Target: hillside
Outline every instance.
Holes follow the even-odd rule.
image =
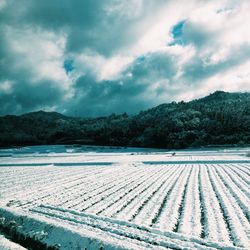
[[[149,110],[143,111],[136,115],[130,116],[126,114],[118,115],[113,114],[107,117],[91,118],[82,118],[68,117],[55,112],[46,112],[42,111],[34,112],[19,116],[8,115],[0,118],[0,147],[42,144],[81,144],[104,145],[130,146],[149,147],[176,148],[181,148],[214,145],[243,145],[250,144],[250,93],[229,93],[218,91],[209,96],[189,102],[184,102],[163,104]]]

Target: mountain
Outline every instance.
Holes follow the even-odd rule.
[[[178,148],[195,147],[215,145],[250,145],[250,93],[229,93],[221,91],[217,91],[206,97],[188,102],[174,102],[160,105],[154,108],[141,112],[136,115],[130,116],[126,114],[118,115],[113,114],[107,117],[91,118],[80,118],[70,117],[54,112],[46,112],[42,111],[34,112],[18,116],[8,115],[0,118],[0,147],[46,144],[81,144],[104,145],[130,146],[172,148]]]
[[[41,111],[26,113],[28,114],[24,114],[20,117],[26,118],[39,120],[43,120],[46,121],[44,120],[50,121],[60,119],[67,119],[67,117],[59,113],[55,112],[47,112],[40,110]]]

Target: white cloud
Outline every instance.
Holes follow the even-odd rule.
[[[8,94],[12,93],[13,89],[13,83],[10,81],[6,80],[2,82],[0,82],[0,91],[3,93]]]
[[[65,38],[63,34],[58,34],[41,30],[35,30],[31,28],[24,29],[20,30],[9,27],[6,30],[6,38],[8,41],[10,52],[16,58],[12,66],[14,71],[19,71],[28,72],[29,76],[29,80],[30,84],[39,84],[43,80],[49,80],[51,81],[60,88],[67,90],[71,87],[71,82],[66,73],[63,67],[64,58]]]
[[[5,7],[7,3],[6,0],[0,0],[0,11]]]
[[[220,73],[217,74],[213,76],[206,81],[206,86],[209,86],[210,90],[211,93],[212,90],[221,89],[227,91],[250,91],[250,61],[232,68],[226,72]]]
[[[119,55],[108,58],[96,53],[86,52],[79,55],[74,55],[74,63],[76,71],[75,75],[80,74],[78,75],[91,73],[96,79],[98,83],[99,82],[105,80],[113,80],[119,77],[119,76],[133,60],[133,57],[129,56],[123,56]]]

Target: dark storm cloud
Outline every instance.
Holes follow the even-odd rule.
[[[220,61],[216,63],[210,63],[205,60],[204,57],[200,56],[195,56],[185,65],[183,69],[184,73],[183,74],[183,78],[192,84],[197,85],[198,83],[199,85],[201,80],[208,78],[220,72],[221,73],[225,72],[230,69],[236,66],[246,62],[249,60],[250,50],[250,45],[246,44],[236,48],[232,48],[232,50],[225,60]]]
[[[0,24],[0,32],[3,36],[0,36],[0,103],[1,107],[0,111],[0,115],[9,114],[18,114],[38,109],[49,108],[62,101],[65,92],[54,80],[45,77],[37,78],[37,74],[34,70],[34,65],[30,59],[35,59],[37,55],[31,55],[31,58],[25,57],[25,54],[14,51],[11,45],[11,41],[8,40],[8,30],[6,26]]]
[[[84,115],[93,116],[107,114],[111,112],[121,113],[126,112],[131,113],[135,113],[143,109],[145,109],[157,104],[166,90],[166,83],[160,81],[170,81],[170,82],[176,71],[175,63],[173,58],[167,54],[157,53],[152,53],[139,58],[129,67],[123,72],[121,78],[111,81],[101,81],[97,83],[93,77],[89,75],[84,75],[78,78],[75,85],[76,93],[72,101],[65,107],[69,113],[76,115]]]
[[[132,84],[129,80],[123,85],[122,83],[114,81],[102,81],[97,84],[95,80],[89,76],[82,76],[77,80],[76,85],[77,91],[75,96],[71,102],[68,105],[67,109],[69,114],[78,115],[96,116],[97,115],[107,115],[112,112],[110,111],[120,113],[127,112],[147,107],[146,102],[141,99],[137,99],[139,93],[143,92],[147,86]]]
[[[118,1],[112,0],[101,1],[97,0],[76,0],[72,1],[64,0],[42,1],[24,0],[20,0],[16,2],[11,1],[4,9],[4,14],[1,19],[6,23],[12,25],[30,25],[54,32],[65,32],[67,35],[67,42],[66,46],[67,52],[77,53],[85,49],[89,49],[105,55],[113,54],[119,48],[124,44],[132,44],[136,39],[141,34],[139,30],[133,30],[133,23],[139,21],[141,17],[148,14],[150,6],[152,6],[151,11],[154,11],[153,1],[148,1],[147,6],[137,15],[131,15],[128,13],[129,7],[129,1],[127,6]],[[118,8],[121,11],[114,11]]]
[[[55,87],[53,83],[48,81],[48,82],[44,81],[39,83],[35,86],[26,85],[26,83],[20,80],[19,83],[12,86],[15,90],[14,92],[0,93],[1,115],[6,114],[19,114],[24,112],[28,112],[31,110],[39,110],[44,108],[48,108],[52,106],[61,101],[61,97],[63,93],[62,93],[60,89]]]
[[[213,40],[217,35],[216,33],[211,31],[205,27],[200,24],[198,24],[187,21],[183,24],[182,33],[180,36],[183,42],[183,44],[192,44],[197,47],[203,47],[205,46]]]

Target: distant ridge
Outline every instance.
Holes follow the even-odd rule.
[[[31,145],[50,144],[81,144],[149,147],[176,148],[197,147],[215,145],[238,145],[242,146],[250,144],[250,93],[229,93],[221,91],[216,91],[208,96],[188,102],[174,102],[160,105],[149,110],[143,111],[136,115],[130,116],[126,114],[118,115],[113,114],[107,117],[91,118],[81,118],[69,117],[56,112],[37,111],[18,116],[8,115],[0,117],[0,147]]]
[[[57,112],[47,112],[40,110],[41,111],[37,111],[28,113],[21,115],[21,117],[32,117],[42,119],[65,119],[68,117]]]
[[[201,102],[205,100],[206,101],[224,101],[228,99],[234,100],[241,99],[249,98],[250,93],[246,92],[240,93],[242,92],[228,92],[220,91],[216,91],[213,93],[209,94],[209,95],[199,99],[192,101],[201,101]]]

